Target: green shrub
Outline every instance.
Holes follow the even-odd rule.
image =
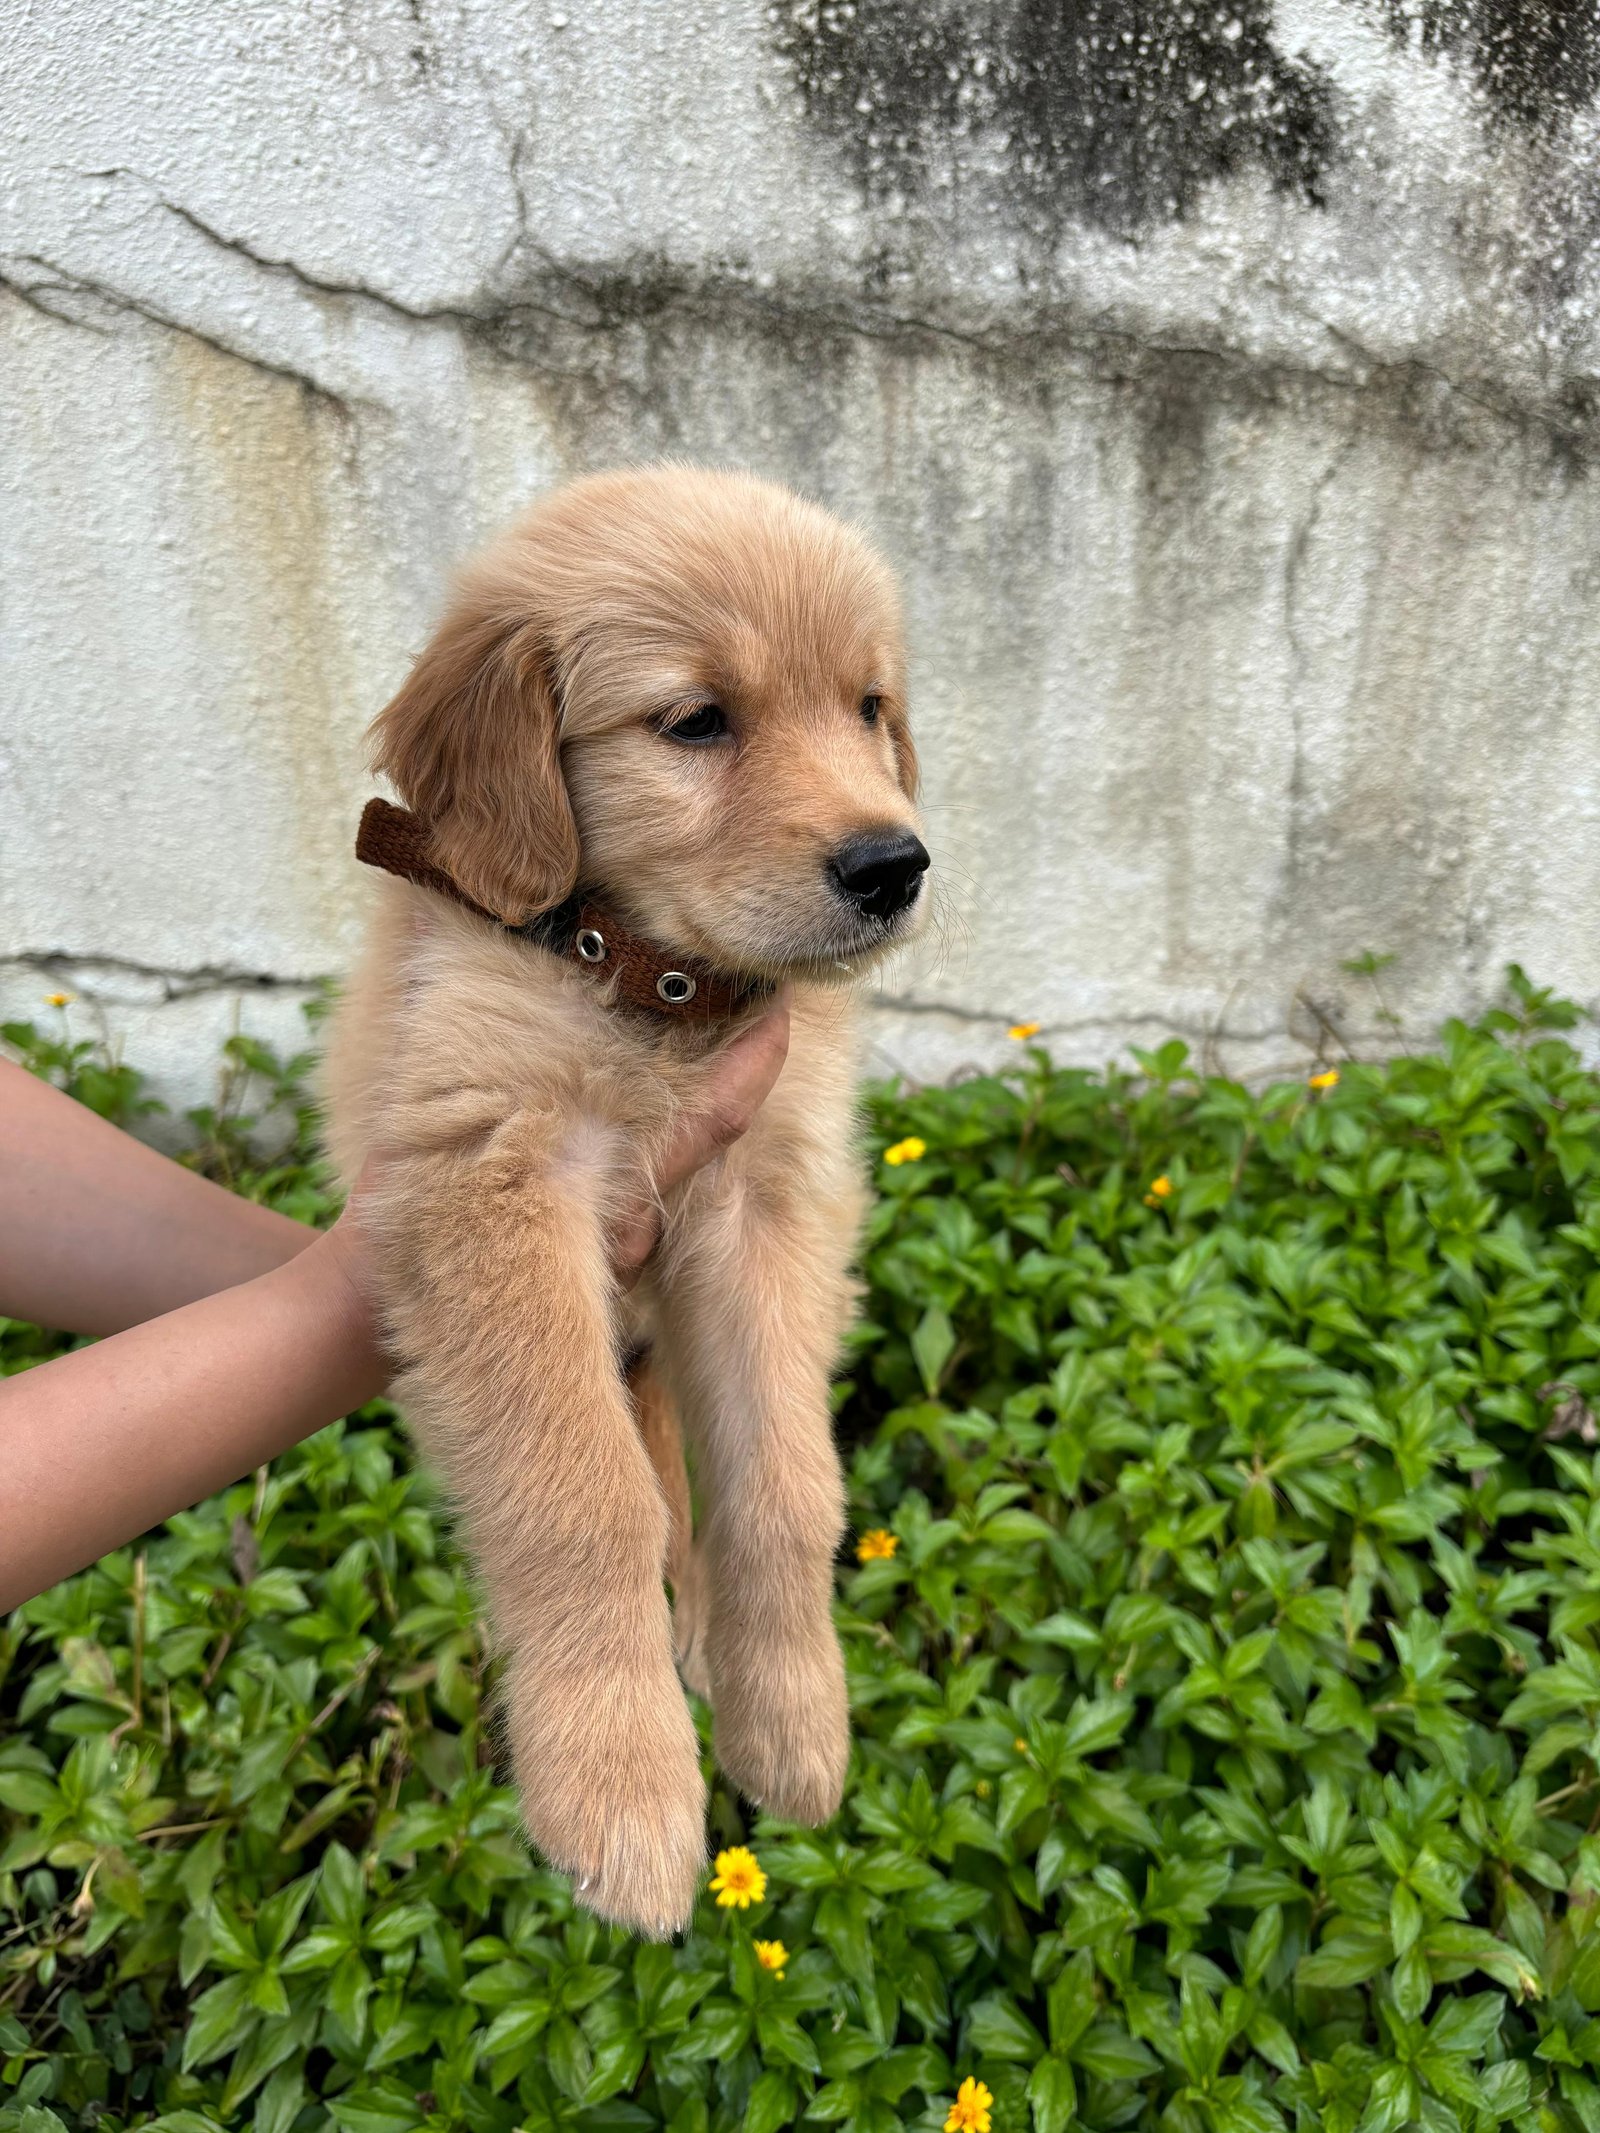
[[[1163,1047],[1133,1077],[1056,1070],[1035,1050],[1010,1075],[870,1099],[873,1146],[892,1146],[864,1253],[869,1295],[839,1407],[858,1533],[887,1532],[840,1572],[857,1748],[844,1812],[817,1835],[757,1820],[719,1787],[712,1845],[753,1847],[767,1888],[747,1912],[704,1903],[682,1945],[642,1947],[576,1913],[563,1880],[528,1863],[486,1721],[484,1653],[469,1593],[387,1409],[378,1406],[18,1612],[1,1646],[0,2128],[252,2125],[261,2133],[634,2126],[772,2133],[799,2120],[870,2132],[941,2126],[962,2078],[992,2090],[994,2130],[1387,2133],[1392,2129],[1600,2128],[1600,1397],[1600,1082],[1553,1031],[1573,1018],[1515,975],[1513,1010],[1445,1031],[1438,1053],[1252,1093]],[[326,1199],[303,1144],[263,1184],[227,1155],[244,1189]],[[19,1366],[47,1344],[14,1328],[1,1344]]]

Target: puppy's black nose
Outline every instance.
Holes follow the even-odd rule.
[[[916,901],[924,873],[929,865],[929,854],[918,837],[904,830],[866,832],[850,839],[833,853],[828,870],[839,892],[864,913],[888,922]]]

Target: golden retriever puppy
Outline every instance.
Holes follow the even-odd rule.
[[[684,1674],[711,1697],[719,1763],[745,1794],[781,1816],[817,1823],[838,1805],[848,1749],[844,1678],[829,1607],[843,1496],[829,1425],[828,1384],[852,1298],[848,1271],[864,1197],[853,1144],[848,978],[914,929],[924,900],[897,595],[887,568],[854,531],[782,488],[746,475],[667,466],[587,478],[541,503],[466,571],[440,628],[375,726],[375,760],[413,812],[383,816],[413,843],[380,861],[411,878],[384,883],[365,956],[338,1016],[326,1082],[332,1147],[347,1179],[379,1152],[371,1215],[401,1403],[457,1505],[502,1657],[505,1724],[529,1831],[597,1912],[645,1933],[669,1933],[687,1920],[704,1856],[704,1792],[694,1730],[675,1671],[670,1572]],[[637,1289],[621,1295],[608,1268],[607,1229],[704,1083],[712,1054],[783,979],[795,982],[790,1056],[751,1132],[672,1196],[657,1249]],[[692,1457],[703,1524],[691,1557],[675,1407]]]

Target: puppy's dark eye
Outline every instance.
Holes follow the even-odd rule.
[[[677,742],[700,743],[716,740],[729,733],[728,719],[719,705],[707,703],[699,705],[682,715],[663,724],[661,730],[665,737]]]
[[[878,694],[868,694],[862,700],[860,707],[860,714],[864,723],[870,727],[877,723],[880,715],[882,700]]]

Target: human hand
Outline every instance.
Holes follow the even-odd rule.
[[[790,1036],[790,989],[786,985],[760,1019],[731,1043],[713,1065],[704,1103],[681,1121],[650,1179],[652,1191],[627,1214],[611,1236],[611,1264],[623,1288],[635,1285],[658,1240],[662,1222],[662,1203],[669,1191],[729,1148],[749,1129],[785,1064]]]
[[[611,1267],[620,1285],[630,1288],[637,1282],[660,1234],[664,1198],[676,1186],[724,1152],[748,1130],[785,1064],[790,1034],[790,991],[786,986],[758,1021],[741,1033],[714,1062],[702,1105],[683,1117],[651,1175],[647,1189],[616,1226],[610,1240]],[[380,1150],[369,1156],[338,1221],[306,1254],[308,1275],[314,1265],[331,1273],[354,1330],[361,1338],[376,1341],[371,1299],[376,1290],[370,1236],[362,1214],[384,1158]]]
[[[130,1143],[124,1196],[131,1210],[155,1197],[175,1232],[196,1208],[201,1246],[172,1252],[158,1278],[140,1288],[135,1251],[123,1252],[112,1281],[72,1292],[44,1283],[84,1325],[111,1336],[0,1383],[6,1458],[0,1462],[0,1614],[380,1394],[392,1368],[382,1351],[372,1240],[364,1217],[383,1154],[371,1158],[336,1225],[317,1236],[176,1170],[181,1187],[160,1175],[164,1161]],[[784,994],[713,1063],[703,1103],[674,1134],[636,1206],[618,1224],[611,1243],[611,1266],[623,1286],[636,1282],[660,1234],[662,1197],[746,1132],[783,1067],[789,1040],[789,1002]],[[195,1295],[207,1258],[212,1269],[257,1264],[253,1277]],[[85,1113],[62,1131],[96,1137],[117,1158],[122,1138]],[[165,1287],[176,1307],[116,1331],[129,1311]],[[69,1100],[46,1090],[47,1100],[67,1109]]]

